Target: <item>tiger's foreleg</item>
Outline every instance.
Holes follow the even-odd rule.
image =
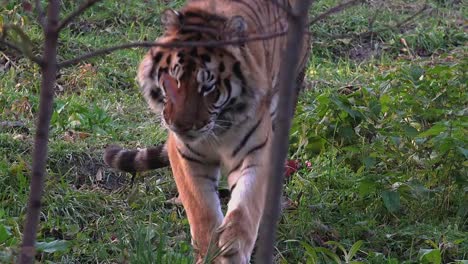
[[[193,247],[196,253],[196,257],[197,263],[201,263],[206,255],[209,248],[216,248],[216,239],[213,238],[213,231],[221,224],[223,217],[219,199],[217,193],[218,182],[220,174],[219,163],[210,162],[203,159],[184,147],[183,144],[178,144],[176,137],[170,132],[167,144],[167,148],[170,162],[173,173],[181,201],[186,211],[190,227]]]
[[[256,132],[246,141],[246,145],[239,152],[240,157],[238,163],[231,170],[228,175],[228,182],[231,189],[231,198],[228,204],[228,210],[222,224],[217,230],[219,237],[218,245],[222,251],[221,256],[218,261],[220,263],[233,263],[240,264],[249,263],[251,254],[256,240],[259,226],[263,213],[265,203],[267,178],[266,169],[269,164],[270,151],[272,139],[271,123],[269,116],[263,119]]]

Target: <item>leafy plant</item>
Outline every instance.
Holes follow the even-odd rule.
[[[306,263],[309,264],[309,263],[314,264],[318,263],[318,253],[320,253],[329,260],[333,261],[333,262],[338,264],[345,263],[354,264],[361,263],[363,262],[353,260],[363,244],[363,240],[358,240],[360,241],[355,242],[348,251],[345,248],[341,243],[334,241],[328,241],[327,244],[335,247],[339,249],[343,255],[343,262],[339,256],[339,255],[327,248],[321,247],[313,247],[306,243],[302,242],[302,246],[305,248],[308,258]]]

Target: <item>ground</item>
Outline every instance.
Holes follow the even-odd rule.
[[[467,82],[467,1],[429,0],[426,10],[413,19],[407,19],[423,7],[425,1],[389,1],[369,1],[311,26],[314,39],[305,88],[301,95],[291,133],[289,177],[285,187],[287,205],[280,222],[275,254],[276,263],[333,263],[359,261],[363,263],[468,263],[468,211]],[[106,144],[119,144],[130,148],[156,144],[164,140],[166,134],[144,102],[134,80],[137,64],[146,50],[131,49],[120,51],[61,70],[58,77],[49,144],[46,187],[38,237],[38,263],[192,263],[189,230],[184,210],[170,199],[176,195],[175,184],[168,169],[139,174],[134,185],[129,185],[130,175],[113,171],[104,165],[101,157]],[[40,75],[39,68],[16,52],[0,46],[0,139],[0,262],[12,263],[18,254],[29,186],[32,147],[39,96]],[[164,8],[180,6],[181,1],[115,1],[105,0],[89,10],[61,34],[59,60],[65,60],[100,47],[137,40],[154,40],[160,32],[159,14]],[[25,1],[0,1],[0,23],[16,23],[29,35],[36,53],[42,48],[42,35]],[[323,0],[315,2],[311,15],[319,14],[340,1]],[[70,13],[76,7],[73,1],[62,1],[62,14]]]

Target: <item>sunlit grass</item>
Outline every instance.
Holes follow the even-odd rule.
[[[336,259],[374,263],[446,263],[468,259],[467,222],[467,123],[466,114],[467,66],[466,33],[459,24],[468,5],[430,0],[432,10],[399,30],[385,31],[371,38],[354,38],[352,32],[357,34],[370,29],[369,19],[376,16],[372,26],[376,30],[405,19],[422,6],[423,1],[371,1],[371,6],[359,6],[313,25],[314,40],[306,86],[299,103],[291,134],[290,157],[299,160],[302,166],[284,187],[291,206],[280,221],[276,257],[278,263],[333,263]],[[131,49],[96,58],[60,71],[52,120],[46,188],[38,238],[41,250],[37,258],[38,262],[71,263],[191,263],[190,231],[183,208],[168,202],[177,192],[168,169],[140,174],[134,187],[128,185],[130,176],[109,170],[100,158],[106,145],[116,143],[130,148],[159,144],[166,137],[156,116],[149,111],[134,80],[138,63],[145,51],[141,49]],[[18,127],[0,126],[0,262],[12,262],[18,254],[28,192],[34,124],[38,106],[40,75],[39,68],[16,54],[2,50],[0,54],[0,122],[20,121]],[[154,1],[103,1],[75,22],[61,35],[60,59],[68,59],[96,48],[129,41],[152,40],[160,33],[158,13],[165,8],[180,6],[181,1],[173,1],[169,4]],[[0,11],[3,22],[18,22],[40,48],[42,35],[32,16],[23,12],[18,1],[10,1]],[[339,1],[323,0],[317,2],[312,14],[319,14]],[[69,13],[77,4],[65,1],[63,13]],[[335,39],[340,34],[350,35]],[[431,262],[439,256],[441,261]]]

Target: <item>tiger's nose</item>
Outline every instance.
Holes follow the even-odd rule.
[[[202,126],[203,128],[203,123],[193,123],[189,122],[185,123],[178,122],[174,122],[172,126],[172,130],[176,133],[181,134],[185,134],[190,132],[199,130]]]
[[[177,133],[183,134],[188,132],[191,131],[193,126],[191,124],[187,124],[174,122],[171,127],[171,131],[172,130]]]

